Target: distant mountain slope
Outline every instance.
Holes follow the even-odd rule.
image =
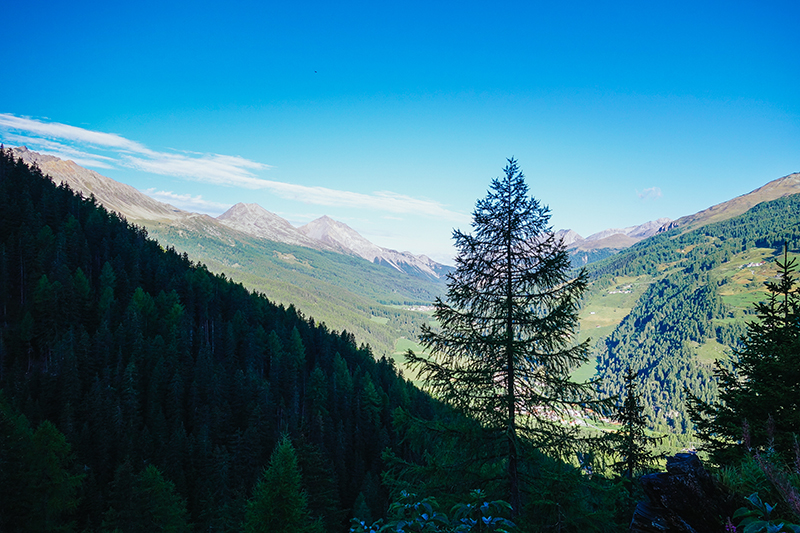
[[[718,204],[692,215],[681,217],[663,228],[664,231],[676,228],[682,228],[684,232],[700,227],[706,224],[723,221],[742,214],[759,203],[783,197],[800,193],[800,173],[793,173],[781,178],[776,179],[757,189],[728,201]]]
[[[692,428],[685,409],[686,389],[704,399],[712,399],[716,393],[713,362],[730,356],[752,312],[752,303],[765,299],[764,282],[775,277],[774,259],[787,241],[794,256],[800,253],[800,193],[760,203],[740,215],[692,229],[677,227],[644,240],[612,256],[587,266],[593,282],[581,316],[582,335],[594,337],[600,391],[610,395],[623,393],[622,375],[628,365],[641,374],[646,406],[645,412],[657,429],[685,436],[672,443],[685,445]]]
[[[70,160],[63,160],[56,157],[31,151],[24,147],[16,147],[9,149],[15,158],[20,158],[29,165],[37,165],[43,173],[52,177],[56,183],[66,183],[74,190],[80,192],[86,197],[93,195],[107,209],[122,215],[131,221],[145,220],[164,221],[172,221],[193,215],[190,213],[157,201],[128,185],[110,179],[94,171],[82,167]]]
[[[297,229],[286,220],[254,203],[238,203],[215,219],[206,215],[188,212],[155,200],[128,185],[113,180],[69,161],[31,151],[24,147],[10,148],[14,155],[29,164],[37,164],[42,171],[87,196],[91,194],[108,209],[116,212],[133,222],[156,222],[204,232],[224,239],[227,232],[217,226],[217,222],[229,228],[251,236],[276,242],[357,256],[374,263],[392,268],[398,271],[437,280],[452,268],[436,262],[425,256],[383,248],[368,241],[347,225],[325,216]]]
[[[425,315],[395,307],[399,305],[427,304],[445,292],[444,279],[415,276],[367,261],[355,255],[312,248],[268,240],[250,233],[258,228],[256,222],[242,231],[210,216],[187,212],[157,201],[130,187],[68,161],[32,152],[24,148],[12,148],[10,153],[28,163],[36,163],[42,172],[87,197],[91,194],[105,207],[144,227],[164,247],[171,247],[210,268],[264,294],[275,302],[294,307],[334,330],[346,330],[354,334],[359,343],[369,343],[377,355],[392,353],[395,341],[401,337],[416,338],[419,327],[426,319]],[[308,239],[298,232],[299,238]]]
[[[626,248],[640,241],[658,233],[662,227],[672,222],[670,218],[661,218],[641,224],[624,228],[614,228],[601,231],[584,238],[572,230],[560,230],[556,233],[563,238],[565,243],[569,249],[585,251],[607,248],[619,249]]]
[[[293,226],[286,220],[254,203],[237,203],[216,219],[227,226],[256,237],[278,242],[300,246],[305,246],[314,249],[339,252],[340,250],[316,239],[310,238]]]
[[[415,255],[409,252],[400,252],[375,245],[344,223],[336,221],[327,216],[323,216],[299,228],[299,231],[314,239],[358,256],[377,264],[387,265],[399,271],[414,275],[439,279],[452,268],[440,264],[423,255]]]

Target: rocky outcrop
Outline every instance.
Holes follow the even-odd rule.
[[[726,490],[704,469],[696,454],[683,453],[667,459],[667,471],[643,476],[641,482],[647,499],[637,505],[630,527],[630,532],[641,533],[723,533],[725,529],[724,523],[742,503],[734,495]]]

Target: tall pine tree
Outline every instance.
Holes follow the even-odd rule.
[[[440,326],[437,330],[424,325],[420,339],[426,351],[420,355],[409,351],[408,360],[430,392],[481,423],[483,430],[496,444],[492,451],[477,452],[488,456],[474,458],[481,464],[503,464],[506,473],[507,495],[516,514],[521,508],[520,452],[524,445],[563,456],[572,451],[578,435],[577,427],[570,423],[590,401],[590,390],[586,385],[572,382],[569,373],[588,359],[588,341],[574,345],[572,338],[578,327],[579,300],[588,282],[583,270],[573,277],[569,256],[562,241],[554,235],[549,225],[549,209],[528,195],[528,188],[516,161],[510,158],[502,177],[493,180],[486,198],[478,201],[473,214],[472,235],[454,230],[457,269],[449,277],[447,301],[436,300],[434,316]]]
[[[800,427],[800,291],[794,277],[798,261],[788,258],[788,251],[785,246],[783,259],[776,261],[778,269],[778,282],[769,281],[765,284],[769,294],[767,301],[755,304],[758,320],[748,324],[747,334],[742,340],[743,347],[737,352],[738,358],[730,370],[718,364],[717,373],[719,380],[719,401],[706,403],[690,395],[690,412],[700,437],[717,462],[725,462],[738,457],[747,451],[739,443],[745,438],[753,448],[773,448],[790,456],[793,452],[795,435]]]

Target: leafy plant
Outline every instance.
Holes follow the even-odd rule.
[[[389,506],[389,517],[385,524],[381,519],[370,525],[355,518],[351,520],[350,533],[481,533],[486,532],[509,533],[517,530],[515,524],[502,515],[511,512],[511,505],[501,500],[485,501],[486,494],[481,490],[472,490],[468,503],[459,503],[453,506],[450,517],[445,513],[439,511],[439,506],[435,498],[429,497],[417,501],[415,494],[402,490],[400,499]]]
[[[461,533],[492,531],[503,532],[512,531],[516,528],[515,524],[501,515],[511,512],[511,505],[503,500],[485,501],[485,493],[479,489],[470,492],[471,502],[456,504],[451,511],[452,519],[453,531]]]
[[[757,492],[745,498],[753,508],[743,507],[739,508],[734,514],[733,519],[739,521],[738,527],[743,528],[743,533],[758,533],[762,532],[771,533],[787,532],[800,533],[800,525],[795,524],[771,518],[772,513],[777,505],[771,505],[762,501]]]

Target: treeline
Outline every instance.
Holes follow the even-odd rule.
[[[0,150],[0,428],[0,458],[3,480],[14,484],[0,483],[0,529],[37,530],[23,515],[34,511],[14,504],[18,497],[41,486],[42,471],[49,469],[65,481],[52,499],[51,522],[79,530],[135,530],[148,496],[160,490],[173,509],[161,510],[171,517],[181,516],[197,530],[240,530],[250,492],[282,434],[288,434],[296,447],[312,516],[321,518],[328,531],[340,530],[356,504],[378,516],[384,513],[387,497],[380,485],[381,453],[387,446],[402,457],[407,453],[392,428],[392,411],[400,406],[420,417],[431,417],[437,406],[400,376],[390,360],[375,360],[368,346],[357,347],[352,334],[335,332],[290,308],[282,308],[173,251],[148,238],[146,230],[132,226],[89,199],[80,197]],[[29,439],[45,452],[34,455],[19,447],[20,439]],[[36,457],[51,457],[46,465]]]

